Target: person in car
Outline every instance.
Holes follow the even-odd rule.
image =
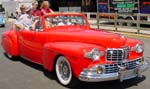
[[[44,15],[48,13],[53,13],[54,12],[50,7],[49,9],[50,5],[48,1],[43,1],[41,7],[41,11],[43,16]]]
[[[38,2],[34,2],[32,3],[33,15],[36,16],[41,16],[42,14],[40,8],[38,6]]]
[[[73,25],[69,22],[68,17],[64,16],[59,19],[60,20],[58,24],[58,26],[71,25]]]
[[[20,16],[16,22],[15,24],[18,29],[23,29],[30,30],[35,29],[35,27],[38,21],[38,18],[35,18],[33,15],[33,11],[31,7],[28,7],[26,10],[26,14]]]

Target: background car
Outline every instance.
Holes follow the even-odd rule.
[[[6,21],[5,23],[4,13],[2,12],[0,12],[0,25],[1,27],[5,27]]]

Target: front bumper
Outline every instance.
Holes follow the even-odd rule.
[[[142,73],[148,69],[149,68],[149,64],[148,59],[149,58],[143,59],[145,61],[142,61],[142,58],[137,58],[139,59],[136,59],[132,61],[128,61],[125,63],[120,64],[122,65],[118,64],[112,64],[118,67],[115,67],[111,65],[110,64],[110,68],[109,69],[105,67],[109,66],[107,65],[109,64],[105,65],[97,65],[92,68],[88,69],[85,69],[80,73],[79,80],[87,82],[95,82],[108,81],[115,80],[119,79],[121,81],[133,78],[139,76],[141,76],[141,72]],[[97,67],[100,66],[103,70],[103,72],[102,73],[98,73],[97,71]],[[107,71],[110,70],[108,71],[110,72],[105,72]],[[123,65],[126,64],[128,65]],[[126,68],[129,67],[131,68]],[[111,73],[110,71],[111,69]]]

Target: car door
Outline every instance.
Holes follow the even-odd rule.
[[[45,33],[43,27],[41,18],[40,17],[38,24],[37,22],[37,27],[35,29],[31,30],[21,30],[17,33],[19,33],[19,41],[20,47],[19,45],[20,49],[20,55],[24,58],[36,63],[42,64],[42,57],[43,45],[45,44],[46,40],[45,40],[46,38]]]
[[[45,32],[37,31],[30,31],[23,30],[19,31],[19,49],[21,57],[22,57],[36,63],[42,64],[42,57],[43,45],[44,45],[46,41],[45,38],[46,40]]]
[[[33,55],[34,54],[36,54],[33,52],[34,48],[33,48],[35,44],[32,43],[32,42],[34,38],[35,32],[27,30],[21,30],[19,31],[18,31],[19,45],[20,56],[26,59],[28,59],[32,61],[35,61]]]
[[[32,50],[33,53],[34,51],[34,54],[32,54],[32,58],[33,57],[36,59],[32,59],[35,60],[37,63],[42,64],[43,60],[42,62],[43,51],[43,47],[46,42],[46,36],[45,32],[41,32],[40,30],[40,32],[36,31],[33,39],[31,42],[34,46],[31,48],[34,48],[30,50]]]

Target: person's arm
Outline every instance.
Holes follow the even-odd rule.
[[[22,16],[19,17],[16,21],[14,25],[14,27],[18,30],[25,28],[24,27],[22,23],[24,18],[23,14]]]
[[[18,30],[24,29],[24,26],[21,24],[15,24],[15,28]]]
[[[47,12],[43,9],[41,9],[42,16],[43,14],[44,16]]]
[[[35,19],[35,20],[31,26],[33,30],[34,28],[35,30],[36,24],[37,24],[39,20],[37,19]]]
[[[49,8],[51,13],[54,13],[54,11],[50,8]]]

